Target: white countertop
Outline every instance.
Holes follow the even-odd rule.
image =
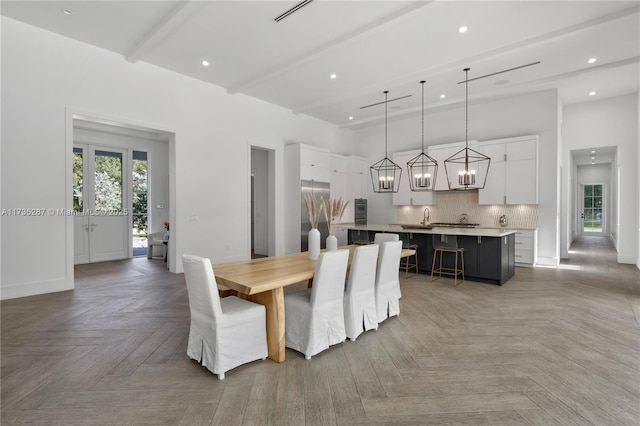
[[[379,225],[369,224],[357,226],[353,225],[348,227],[350,229],[367,231],[388,232],[420,233],[425,234],[435,234],[458,235],[496,237],[500,237],[516,233],[516,230],[510,229],[488,228],[465,228],[443,227],[435,227],[432,229],[422,229],[418,228],[404,229],[401,225],[395,224],[381,224]]]

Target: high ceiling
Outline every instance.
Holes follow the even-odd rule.
[[[342,1],[314,0],[279,22],[273,20],[300,1],[1,1],[2,15],[118,53],[131,62],[143,61],[226,88],[229,93],[241,93],[346,127],[361,127],[377,121],[384,115],[384,107],[359,108],[385,100],[382,92],[389,89],[389,99],[412,95],[389,104],[390,117],[417,113],[421,107],[421,80],[425,80],[425,107],[430,110],[454,107],[464,100],[464,67],[471,68],[469,79],[540,61],[541,63],[468,83],[471,101],[500,98],[557,87],[563,103],[573,103],[637,92],[640,81],[640,1]],[[469,29],[462,34],[459,30],[462,25]]]

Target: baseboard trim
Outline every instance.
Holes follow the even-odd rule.
[[[551,258],[541,257],[539,255],[536,262],[536,266],[555,267],[559,266],[559,259],[555,257]]]
[[[624,255],[618,254],[617,258],[617,262],[621,264],[628,264],[637,265],[637,258],[633,256]]]
[[[0,288],[0,300],[6,300],[18,298],[45,294],[63,291],[74,290],[74,284],[73,279],[69,280],[64,278],[59,280],[28,283],[3,284]]]

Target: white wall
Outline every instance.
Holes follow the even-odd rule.
[[[611,226],[618,252],[618,262],[638,264],[638,228],[639,224],[638,189],[638,124],[638,105],[637,94],[629,95],[564,106],[564,117],[563,130],[565,145],[563,149],[563,158],[569,158],[570,152],[575,149],[608,146],[617,146],[616,162],[613,166],[614,176],[618,168],[620,175],[620,183],[617,196],[619,222],[615,223],[615,217]],[[567,209],[570,204],[565,198],[562,203]]]
[[[559,260],[558,235],[558,202],[559,196],[557,192],[559,171],[558,140],[558,127],[559,113],[557,92],[552,90],[507,99],[481,103],[470,102],[469,111],[469,140],[488,140],[534,134],[539,135],[539,189],[539,264],[556,266]],[[464,104],[459,104],[445,110],[427,111],[425,118],[425,145],[434,145],[451,142],[464,141],[465,129]],[[390,119],[388,129],[389,153],[421,148],[421,118],[419,114],[412,117],[401,119]],[[372,164],[384,157],[384,122],[354,131],[354,143],[357,154],[369,159]],[[375,194],[370,187],[368,196],[369,202],[369,223],[397,223],[397,209],[392,204],[391,194]]]
[[[96,116],[175,133],[175,141],[170,143],[170,176],[172,237],[171,268],[179,273],[183,266],[177,261],[184,252],[206,256],[217,262],[245,259],[249,256],[250,145],[274,148],[276,155],[276,200],[282,200],[284,142],[299,142],[326,147],[334,152],[348,154],[352,149],[351,132],[321,121],[242,95],[229,95],[221,88],[144,63],[128,63],[119,55],[30,26],[2,16],[1,24],[2,84],[2,179],[2,208],[62,208],[71,206],[70,190],[66,188],[70,174],[67,134],[70,130],[69,120],[65,113],[70,109],[90,112]],[[68,229],[72,223],[71,218],[51,216],[31,217],[4,217],[2,221],[1,295],[4,299],[73,288],[72,248]],[[281,201],[276,212],[276,253],[283,253],[283,218]]]

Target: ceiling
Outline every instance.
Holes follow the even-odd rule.
[[[129,62],[143,61],[226,88],[230,94],[244,94],[345,127],[363,127],[379,121],[384,115],[383,105],[362,109],[366,105],[384,101],[383,91],[389,90],[389,99],[412,95],[389,104],[390,118],[421,112],[421,80],[425,80],[425,107],[427,111],[458,107],[464,100],[464,67],[470,67],[469,79],[541,61],[537,64],[468,83],[471,103],[556,88],[565,104],[638,92],[640,69],[640,1],[346,1],[314,0],[278,23],[273,19],[300,1],[7,1],[1,1],[2,15],[121,54]],[[463,33],[458,30],[463,25],[469,29]]]

